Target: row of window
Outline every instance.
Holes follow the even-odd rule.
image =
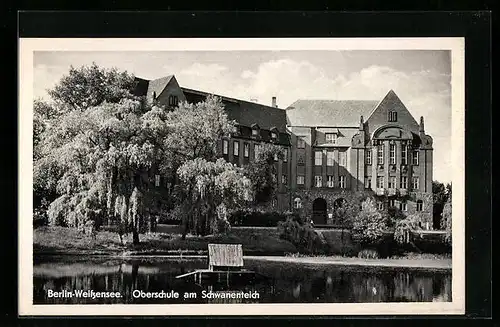
[[[396,164],[396,144],[390,144],[389,149],[389,164]],[[377,145],[377,164],[382,165],[384,164],[384,145]],[[401,149],[401,164],[406,165],[408,164],[408,145],[403,145]],[[412,165],[419,165],[419,151],[415,149],[412,153]],[[365,156],[367,165],[372,165],[372,150],[368,149]]]
[[[335,181],[334,176],[330,175],[327,176],[327,181],[326,186],[332,188],[337,187],[342,188],[346,188],[346,180],[345,176],[339,176],[338,184],[335,183]],[[317,187],[323,187],[323,181],[322,176],[318,176],[320,175],[314,177],[314,186]],[[297,178],[297,185],[304,185],[305,183],[305,176],[303,175],[298,175]]]
[[[345,151],[340,151],[338,152],[339,156],[339,165],[345,167],[347,164],[347,152]],[[322,151],[315,151],[315,165],[320,167],[323,163],[323,155]],[[333,166],[335,161],[334,156],[335,153],[331,151],[328,151],[326,156],[327,162],[326,161],[327,166]]]
[[[294,201],[293,205],[295,209],[299,209],[302,208],[302,200],[298,197],[293,200]],[[402,211],[406,211],[408,210],[408,206],[406,201],[399,201],[399,209]],[[423,211],[423,201],[419,199],[416,203],[416,211],[419,212]],[[382,202],[378,202],[378,210],[384,211],[386,207],[386,203]],[[396,207],[396,200],[392,199],[388,201],[387,205],[390,207]]]
[[[259,136],[260,132],[261,131],[257,128],[253,128],[252,131],[252,136],[256,137]],[[272,139],[276,140],[278,137],[278,133],[274,131],[271,131],[270,136],[271,134],[271,139]],[[237,127],[235,127],[235,132],[237,131]]]
[[[234,141],[233,142],[233,156],[239,156],[240,154],[240,141],[236,140]],[[249,158],[250,154],[250,143],[243,142],[243,155],[245,158]],[[222,143],[222,151],[223,155],[227,155],[229,152],[229,141],[223,138]],[[283,161],[286,162],[288,161],[288,150],[289,149],[285,148],[283,149],[284,153]],[[255,154],[258,152],[259,144],[254,144],[254,148],[253,156],[255,160]],[[274,160],[278,162],[278,158],[276,154]]]
[[[384,188],[385,186],[385,178],[382,176],[377,176],[376,179],[376,188]],[[408,187],[408,177],[406,176],[401,176],[400,181],[400,186],[398,186],[402,189],[407,189]],[[387,188],[391,189],[395,189],[396,187],[396,177],[395,177],[390,176],[388,180]],[[413,177],[412,178],[412,182],[411,186],[413,190],[414,189],[418,190],[419,188],[419,177],[415,176]],[[365,188],[370,189],[371,189],[371,179],[372,178],[369,177],[365,178]]]

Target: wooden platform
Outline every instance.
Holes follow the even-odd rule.
[[[208,269],[199,269],[182,275],[176,276],[177,279],[188,278],[193,278],[195,283],[200,285],[203,281],[208,279],[212,282],[223,282],[225,281],[228,286],[231,279],[238,278],[250,278],[254,279],[257,274],[253,271],[244,268],[243,257],[243,253],[241,244],[208,244],[208,251],[209,253],[208,258],[209,260]]]

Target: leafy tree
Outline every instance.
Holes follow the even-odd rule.
[[[185,162],[178,170],[179,177],[186,188],[188,196],[186,203],[187,218],[190,220],[185,224],[191,226],[198,234],[205,235],[212,233],[217,230],[219,214],[217,214],[222,208],[235,209],[239,207],[240,203],[250,200],[250,181],[243,174],[242,169],[235,166],[221,158],[214,162],[210,162],[203,158],[197,158]]]
[[[48,91],[51,99],[59,105],[57,107],[59,112],[67,112],[75,109],[82,110],[97,106],[105,102],[112,103],[119,103],[125,98],[130,98],[130,92],[134,85],[134,77],[126,72],[120,72],[114,68],[109,70],[100,68],[95,62],[92,65],[75,68],[71,66],[67,75],[63,76],[57,85],[53,89]]]
[[[452,223],[452,204],[451,197],[450,197],[445,204],[443,209],[441,223],[441,229],[445,230],[446,232],[445,241],[449,243],[451,243]]]
[[[401,244],[408,243],[412,243],[410,236],[413,230],[420,230],[421,228],[422,217],[418,214],[413,214],[408,216],[403,219],[397,221],[395,225],[394,238],[397,242]]]
[[[265,143],[259,145],[256,150],[255,160],[247,165],[245,168],[245,174],[251,181],[252,189],[255,203],[263,203],[269,201],[275,193],[277,189],[277,172],[275,164],[275,159],[282,159],[284,155],[282,147],[273,144]]]
[[[34,187],[57,193],[60,197],[49,208],[49,221],[79,228],[88,218],[98,222],[97,226],[104,221],[111,222],[115,216],[119,218],[119,222],[126,227],[124,231],[132,231],[134,243],[139,243],[139,232],[144,231],[152,217],[146,204],[153,196],[153,173],[165,170],[170,158],[167,139],[169,128],[167,121],[168,113],[165,108],[155,107],[151,108],[142,98],[134,97],[128,90],[133,77],[125,72],[120,74],[115,70],[106,71],[94,65],[77,70],[72,69],[50,93],[54,100],[50,112],[55,113],[45,121],[45,127],[40,136],[38,148],[40,158],[34,161]],[[73,98],[70,92],[74,89],[76,94]]]
[[[446,188],[446,186],[442,183],[437,181],[433,181],[432,183],[433,201],[433,220],[435,221],[439,221],[441,217],[442,212],[447,199]]]
[[[353,237],[363,244],[374,244],[381,240],[387,227],[387,220],[376,208],[374,200],[368,197],[361,205],[361,209],[358,215],[354,217],[352,231]]]

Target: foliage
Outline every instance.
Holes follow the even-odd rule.
[[[310,223],[301,223],[292,217],[290,216],[284,221],[278,222],[278,227],[279,237],[284,240],[291,242],[297,249],[300,253],[315,254],[321,254],[325,252],[326,244],[314,229]]]
[[[400,244],[410,243],[412,241],[410,236],[411,236],[413,231],[421,229],[422,217],[418,214],[412,214],[403,219],[396,222],[395,226],[394,235],[394,239]]]
[[[292,218],[291,214],[298,217],[294,220],[299,221],[298,214],[285,213],[275,212],[265,212],[249,210],[243,210],[237,210],[232,213],[229,218],[231,225],[236,226],[245,226],[268,227],[276,227],[280,221],[285,221],[288,217]]]
[[[58,111],[63,111],[74,109],[83,110],[100,105],[105,102],[112,103],[119,103],[125,98],[130,97],[130,91],[133,87],[134,77],[126,72],[119,72],[116,68],[106,70],[93,63],[92,65],[75,68],[71,66],[68,74],[63,76],[59,82],[53,89],[48,92],[50,96],[56,103],[61,104]]]
[[[379,254],[377,250],[373,249],[363,249],[358,253],[358,257],[364,259],[377,259],[379,258]]]
[[[342,198],[342,201],[337,205],[334,204],[333,212],[333,218],[335,221],[342,222],[342,226],[352,227],[355,217],[357,217],[361,209],[361,204],[369,198],[373,200],[373,198],[364,192],[357,192],[345,198]]]
[[[240,204],[245,201],[249,201],[251,197],[250,190],[250,182],[243,174],[242,169],[235,166],[221,158],[214,162],[208,161],[203,158],[198,158],[185,162],[178,170],[178,175],[186,190],[188,195],[186,203],[189,203],[189,207],[186,206],[188,222],[198,234],[205,235],[214,232],[213,222],[217,217],[217,209],[220,205],[224,205],[228,210],[237,209]]]
[[[445,240],[447,243],[451,244],[452,222],[452,206],[451,197],[450,197],[444,206],[442,214],[441,225],[441,229],[442,229],[446,231]]]
[[[402,210],[397,207],[394,206],[390,206],[387,211],[387,217],[388,227],[392,227],[396,226],[399,222],[405,219],[406,219],[406,215]]]
[[[451,198],[452,190],[452,184],[450,183],[446,184],[446,185],[437,181],[432,181],[433,203],[433,216],[436,221],[441,219],[445,204]]]
[[[277,189],[277,172],[275,164],[275,158],[282,159],[285,154],[281,146],[265,143],[259,145],[256,149],[255,160],[247,165],[245,168],[245,174],[251,181],[254,200],[255,203],[263,203],[269,201],[275,193]]]
[[[354,217],[352,229],[353,238],[357,239],[362,244],[374,244],[381,240],[387,227],[387,219],[379,212],[378,212],[373,199],[367,198],[361,205],[361,209],[358,215]]]

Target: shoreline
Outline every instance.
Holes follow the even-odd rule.
[[[385,258],[379,259],[362,259],[355,257],[342,257],[334,256],[316,257],[312,256],[298,257],[278,255],[274,256],[268,255],[244,255],[242,259],[280,263],[302,264],[317,265],[342,266],[377,267],[390,268],[438,269],[452,270],[452,259],[412,259],[408,258],[394,259]],[[207,254],[187,254],[185,255],[169,253],[143,253],[133,252],[111,253],[52,252],[48,253],[34,253],[33,257],[40,256],[77,256],[106,257],[114,259],[120,258],[125,259],[163,258],[168,259],[207,259]]]

